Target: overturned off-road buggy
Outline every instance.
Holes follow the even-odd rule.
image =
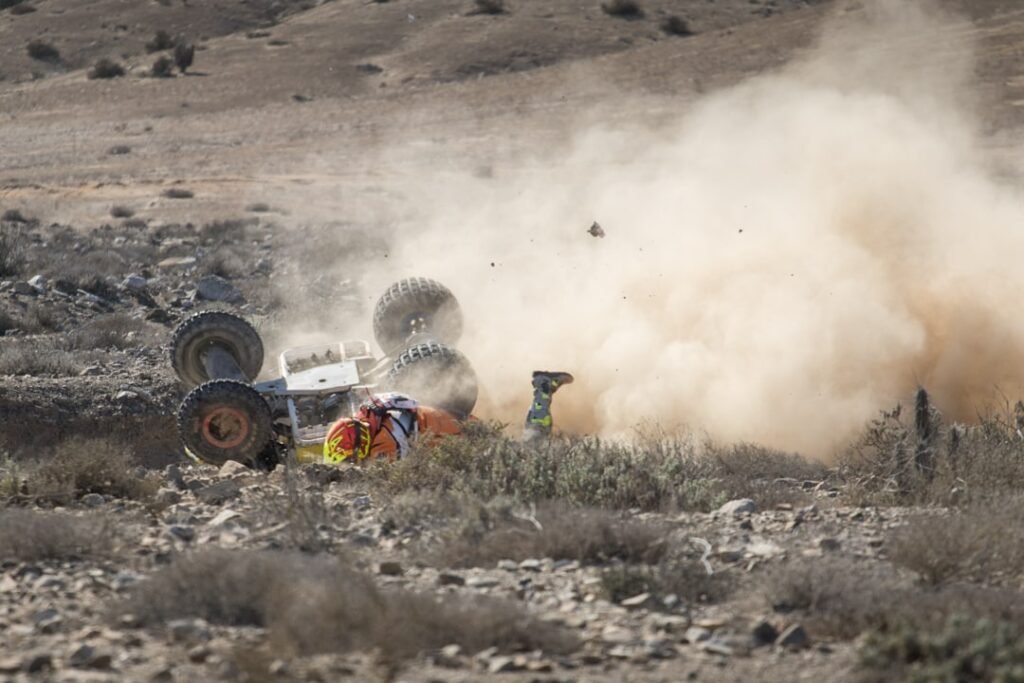
[[[188,391],[178,410],[177,423],[186,454],[195,460],[218,466],[231,459],[258,469],[271,469],[283,461],[316,462],[320,460],[328,426],[339,418],[353,415],[372,392],[393,391],[409,394],[423,403],[440,408],[461,419],[469,416],[477,400],[478,387],[475,373],[467,358],[453,347],[461,335],[463,322],[460,307],[451,291],[436,281],[424,278],[408,278],[391,285],[377,302],[373,318],[374,337],[384,354],[375,356],[368,341],[358,340],[286,349],[278,359],[279,378],[256,382],[263,365],[264,347],[257,330],[243,318],[220,311],[199,312],[182,322],[174,332],[170,351],[173,368]]]

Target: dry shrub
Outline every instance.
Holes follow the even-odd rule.
[[[239,249],[225,246],[216,249],[203,259],[198,270],[204,275],[216,275],[228,279],[234,279],[252,271],[251,265],[247,265],[246,257],[241,254]]]
[[[60,61],[60,54],[58,49],[50,43],[37,39],[29,42],[26,47],[26,51],[31,58],[40,61],[55,63]]]
[[[504,0],[475,0],[475,7],[469,14],[501,15],[506,12]]]
[[[992,681],[1019,681],[1023,679],[1020,662],[1024,661],[1024,632],[1020,624],[997,620],[952,616],[941,627],[924,631],[913,627],[905,627],[869,634],[859,649],[860,680],[878,682],[916,681],[934,683],[980,683]]]
[[[154,35],[153,39],[147,42],[144,47],[148,53],[152,53],[172,49],[176,44],[175,39],[165,30],[158,30]]]
[[[675,548],[656,565],[621,565],[605,569],[601,575],[601,585],[606,597],[614,603],[645,593],[651,594],[658,602],[663,602],[669,596],[675,596],[687,604],[714,604],[728,599],[735,591],[738,583],[733,573],[727,570],[709,573],[700,558],[679,548]]]
[[[115,145],[108,149],[108,154],[113,155],[125,155],[131,153],[131,147],[127,145]]]
[[[16,338],[3,341],[0,356],[0,376],[11,376],[26,375],[40,377],[65,377],[77,375],[91,358],[57,347],[54,339],[28,339]]]
[[[115,218],[130,218],[134,216],[134,210],[129,207],[121,205],[114,205],[110,211],[110,215]]]
[[[601,9],[608,15],[630,19],[638,19],[643,17],[644,13],[639,3],[635,0],[608,0],[601,4]]]
[[[183,188],[168,188],[162,192],[162,196],[172,199],[189,199],[194,197],[194,193],[190,190]]]
[[[230,219],[218,220],[206,223],[199,229],[199,238],[203,245],[212,246],[224,243],[235,245],[248,239],[249,229],[259,225],[259,218],[246,218],[242,219]]]
[[[133,458],[131,445],[116,438],[86,438],[72,437],[56,445],[52,453],[44,454],[33,464],[27,464],[21,489],[26,496],[39,500],[65,502],[92,493],[146,502],[152,499],[160,485],[158,476],[142,474]]]
[[[957,579],[990,582],[1018,577],[1024,569],[1024,529],[1019,525],[1024,511],[1024,499],[1016,497],[974,504],[961,511],[953,511],[948,514],[919,514],[891,534],[887,544],[891,561],[915,572],[929,584],[938,584]]]
[[[861,436],[841,457],[838,471],[848,498],[854,503],[865,505],[962,504],[1003,494],[1010,494],[1024,489],[1024,439],[1020,428],[1024,425],[1024,404],[982,414],[976,426],[945,425],[939,413],[925,403],[910,417],[898,406],[870,422]]]
[[[803,558],[785,563],[768,572],[762,584],[765,596],[777,612],[800,612],[802,622],[814,638],[852,639],[867,631],[881,631],[900,628],[910,628],[923,630],[939,628],[949,618],[956,615],[1005,620],[1024,625],[1024,595],[1012,590],[964,584],[951,584],[936,588],[919,585],[883,564],[838,557],[828,558]]]
[[[793,494],[793,487],[786,483],[774,484],[775,479],[798,480],[810,474],[823,475],[823,468],[798,458],[751,446],[728,448],[697,444],[687,439],[643,439],[633,444],[612,443],[595,438],[553,439],[534,444],[508,438],[491,425],[470,422],[462,435],[418,446],[409,457],[392,466],[370,467],[369,474],[377,487],[389,493],[420,489],[463,493],[486,500],[503,495],[521,501],[561,500],[572,505],[614,509],[660,510],[664,509],[711,510],[731,498],[742,497],[753,490],[752,482],[768,481],[761,491],[773,488]]]
[[[0,229],[0,277],[14,276],[21,273],[25,262],[25,255],[26,241],[24,233],[19,227],[3,226]]]
[[[10,14],[18,16],[28,14],[37,11],[35,7],[31,5],[25,4],[17,4],[11,9]]]
[[[157,343],[156,335],[151,332],[151,328],[145,321],[132,317],[125,313],[114,313],[91,320],[84,325],[67,334],[63,341],[65,349],[72,351],[103,349],[124,349],[136,347],[149,343]]]
[[[684,37],[694,35],[694,31],[691,28],[687,20],[677,15],[670,15],[659,25],[663,32],[669,35]]]
[[[274,647],[297,655],[358,650],[376,650],[385,661],[400,662],[419,653],[454,643],[473,653],[491,646],[510,651],[541,649],[551,653],[565,653],[576,648],[575,640],[554,625],[534,619],[512,605],[496,601],[447,599],[443,604],[433,597],[404,590],[380,590],[371,578],[326,555],[314,556],[276,552],[214,550],[206,550],[180,557],[139,586],[118,611],[134,614],[143,624],[156,625],[177,618],[202,618],[217,624],[262,626],[268,630]]]
[[[87,78],[91,80],[100,79],[110,79],[125,76],[125,69],[119,64],[107,58],[102,58],[96,62],[87,74]]]
[[[519,561],[530,558],[551,558],[557,560],[574,560],[584,563],[602,563],[617,559],[625,562],[656,563],[665,555],[667,528],[662,524],[625,518],[618,514],[604,510],[571,508],[562,503],[545,503],[528,513],[517,513],[511,508],[477,504],[475,514],[470,513],[433,553],[444,566],[474,567],[492,565],[502,559]]]
[[[25,562],[78,559],[89,557],[102,557],[111,551],[111,539],[110,530],[104,522],[93,517],[87,518],[66,514],[16,508],[0,508],[0,557]]]

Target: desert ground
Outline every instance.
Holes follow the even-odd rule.
[[[1024,680],[1024,533],[1019,530],[1024,507],[1024,332],[1017,324],[1024,137],[1024,10],[1016,0],[242,0],[0,0],[0,681],[65,681],[955,681]],[[468,328],[463,348],[482,382],[476,424],[393,465],[280,467],[268,474],[231,462],[219,468],[185,459],[174,416],[184,393],[167,356],[172,329],[198,310],[227,310],[253,322],[267,345],[266,378],[283,347],[308,340],[368,337],[373,303],[390,282],[419,274],[443,280],[462,302]],[[518,439],[532,369],[551,364],[578,374],[555,398],[556,437],[538,444]],[[176,45],[195,48],[191,65],[175,65]],[[587,234],[597,220],[608,237]]]

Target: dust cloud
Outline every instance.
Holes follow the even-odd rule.
[[[528,406],[533,369],[570,370],[578,380],[555,399],[555,420],[563,431],[621,436],[641,422],[699,430],[719,440],[748,440],[827,459],[874,415],[925,384],[946,416],[967,420],[999,390],[1018,397],[1024,378],[1024,317],[1015,310],[1024,288],[1024,202],[1018,192],[994,181],[979,147],[972,116],[970,24],[940,13],[930,5],[893,0],[862,3],[857,9],[837,12],[814,47],[781,71],[759,76],[681,108],[676,122],[644,126],[645,97],[615,96],[615,107],[632,109],[637,126],[575,130],[568,155],[537,154],[526,167],[488,177],[442,170],[399,189],[416,209],[414,228],[403,232],[369,286],[382,287],[400,275],[420,274],[440,279],[461,299],[468,331],[459,345],[476,366],[483,393],[476,414],[519,424]],[[595,219],[607,233],[602,239],[585,232]]]

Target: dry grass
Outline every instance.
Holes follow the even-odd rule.
[[[848,499],[857,505],[960,505],[1002,494],[1011,494],[1024,489],[1024,442],[1017,423],[1024,420],[1024,404],[1014,410],[1008,406],[982,414],[976,426],[944,425],[938,412],[929,406],[927,420],[899,408],[883,413],[869,424],[862,435],[841,457],[838,473]]]
[[[887,543],[890,557],[894,563],[913,571],[925,581],[934,585],[955,580],[967,580],[991,583],[997,583],[1018,578],[1024,570],[1024,529],[1020,524],[1024,508],[1024,499],[1013,497],[973,504],[961,511],[955,510],[947,514],[922,514],[914,517],[905,526],[893,531]]]
[[[26,238],[23,232],[19,227],[3,226],[0,230],[0,277],[18,276],[22,271],[25,261]]]
[[[860,648],[860,680],[882,683],[913,681],[941,683],[980,683],[992,681],[1018,681],[1023,678],[1020,662],[1024,661],[1024,631],[1021,624],[984,618],[976,619],[955,615],[939,627],[923,631],[912,627],[897,628],[886,632],[876,632],[867,637]]]
[[[56,445],[50,453],[40,454],[36,462],[21,462],[13,474],[19,480],[14,492],[7,486],[3,495],[29,498],[40,501],[67,502],[91,493],[146,502],[151,501],[160,485],[158,477],[140,471],[132,455],[132,446],[115,438],[84,438],[72,437]]]
[[[398,663],[419,653],[455,643],[472,653],[492,646],[508,651],[540,649],[550,653],[565,653],[574,649],[577,642],[556,626],[533,619],[514,606],[502,602],[449,599],[442,603],[432,597],[401,590],[380,590],[371,578],[330,557],[271,552],[208,550],[181,557],[140,586],[120,608],[119,613],[131,613],[147,625],[156,626],[171,619],[198,617],[217,624],[261,626],[268,629],[273,646],[284,652],[298,654],[376,650],[384,661]]]
[[[776,611],[800,613],[800,619],[814,638],[853,639],[865,632],[904,628],[927,630],[938,628],[954,615],[965,615],[975,618],[1001,619],[1024,625],[1024,595],[1012,590],[963,584],[950,584],[936,588],[919,585],[885,565],[855,560],[851,558],[834,557],[830,558],[804,558],[788,562],[769,571],[762,584],[765,596]]]
[[[114,313],[94,319],[66,335],[63,340],[63,347],[70,351],[118,349],[119,350],[159,343],[159,338],[150,324],[124,313]]]
[[[699,558],[675,548],[656,565],[619,565],[604,570],[601,575],[601,585],[606,597],[614,603],[645,593],[652,595],[655,600],[662,603],[671,595],[690,605],[719,603],[731,597],[737,588],[738,582],[732,572],[720,570],[710,574]]]
[[[112,546],[110,530],[105,522],[94,517],[86,518],[66,514],[16,508],[0,508],[0,557],[23,562],[78,559],[90,557],[103,557],[111,551]]]
[[[82,364],[96,359],[91,356],[73,353],[57,347],[54,339],[11,338],[0,341],[0,376],[11,376],[26,375],[40,377],[63,377],[76,376],[86,366]]]
[[[584,563],[604,563],[615,559],[627,562],[656,563],[665,556],[667,528],[662,524],[629,519],[615,513],[593,509],[574,509],[563,504],[546,503],[530,511],[479,503],[466,510],[460,524],[446,536],[441,546],[430,553],[438,565],[456,567],[474,567],[491,566],[502,559],[518,561],[533,558],[551,558],[557,560],[574,560]]]
[[[675,509],[710,511],[731,498],[750,497],[776,503],[784,499],[800,502],[804,496],[791,482],[825,477],[825,469],[800,458],[749,445],[725,448],[684,439],[643,439],[634,444],[609,443],[596,438],[560,439],[531,444],[508,438],[487,425],[471,424],[464,435],[421,446],[414,454],[393,466],[370,467],[369,475],[376,488],[390,494],[412,490],[464,493],[472,497],[490,499],[503,496],[525,501],[561,500],[570,505],[614,509],[666,510]]]

